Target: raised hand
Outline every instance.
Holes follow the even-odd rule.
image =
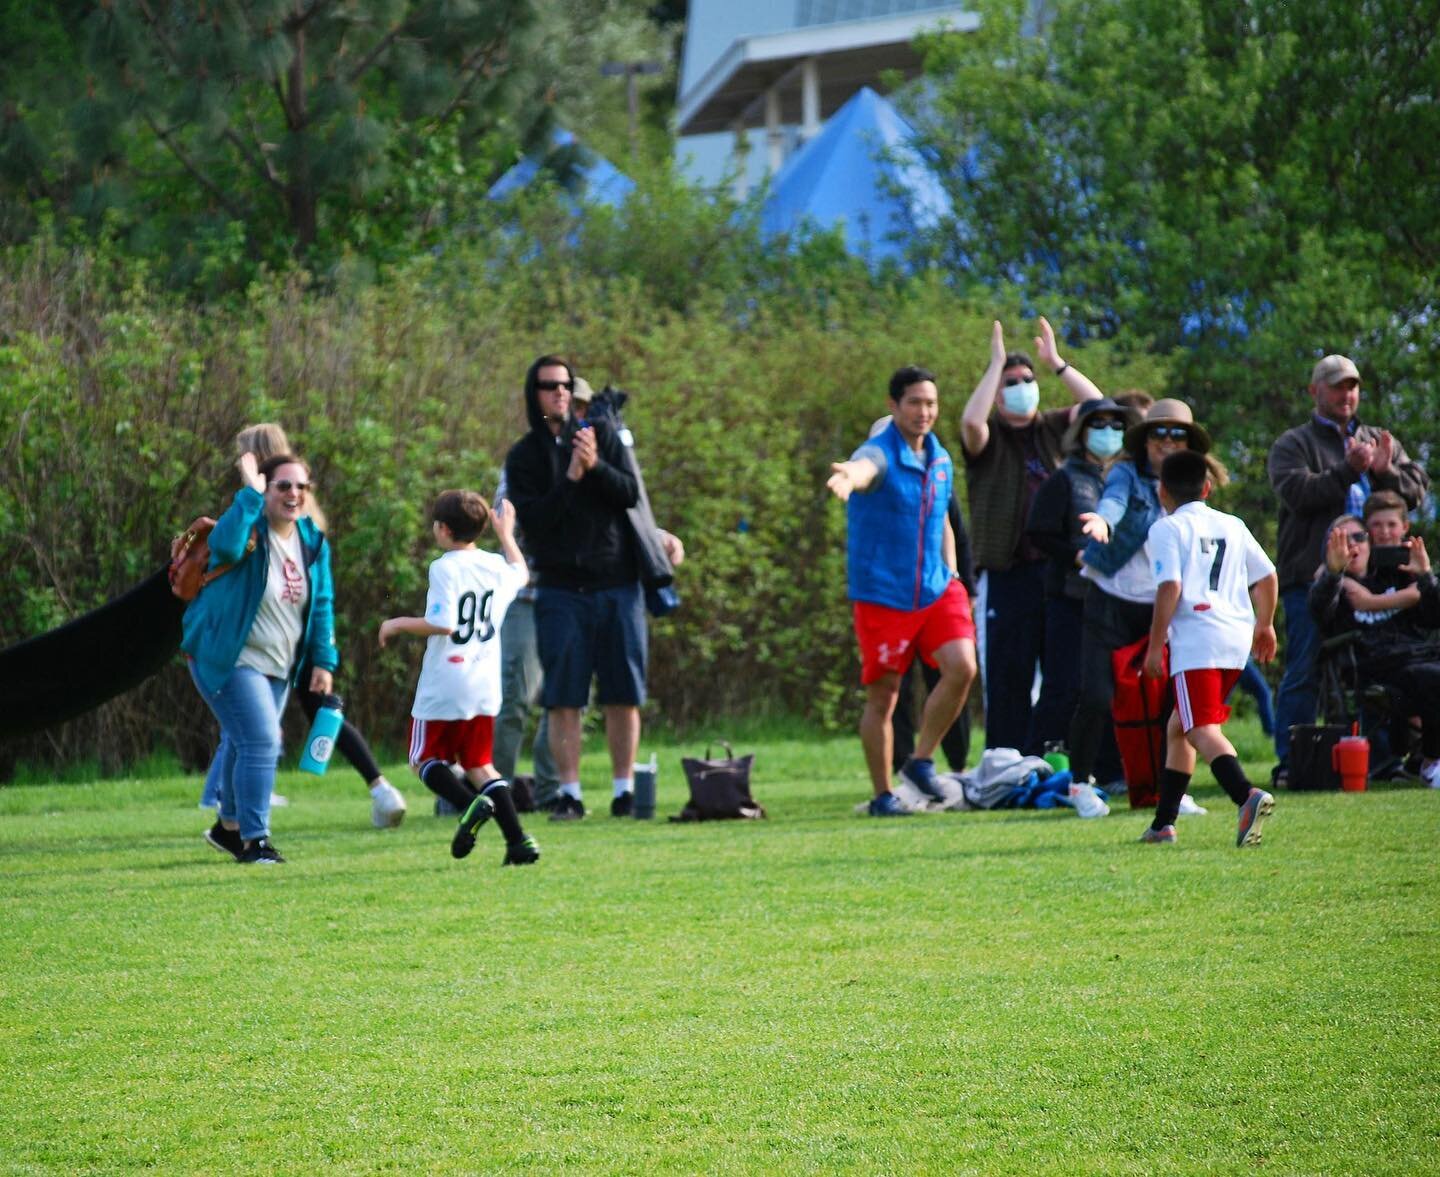
[[[513,533],[515,522],[515,511],[513,505],[508,499],[503,499],[497,507],[492,507],[490,513],[491,522],[498,538],[503,539]]]
[[[990,349],[990,359],[992,367],[1003,368],[1007,354],[1002,323],[998,320],[993,322]]]
[[[1035,338],[1035,346],[1039,359],[1053,370],[1057,371],[1065,365],[1057,349],[1055,334],[1047,319],[1043,316],[1038,319],[1040,335]]]
[[[266,491],[266,481],[259,471],[259,463],[255,454],[248,451],[240,455],[236,464],[243,483],[247,486],[262,494]]]
[[[1414,534],[1404,541],[1410,552],[1407,563],[1399,566],[1399,570],[1417,578],[1431,571],[1431,563],[1423,537]]]
[[[1325,559],[1327,568],[1333,573],[1341,573],[1349,562],[1348,542],[1346,533],[1354,524],[1348,523],[1343,526],[1333,528],[1327,535]]]
[[[1347,440],[1345,460],[1356,473],[1364,473],[1370,469],[1374,461],[1375,453],[1375,448],[1372,444],[1363,442],[1352,437]]]
[[[1382,431],[1372,447],[1373,452],[1370,469],[1372,473],[1383,475],[1390,473],[1394,447],[1394,438],[1388,431]]]

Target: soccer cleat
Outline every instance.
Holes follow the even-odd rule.
[[[549,817],[549,821],[570,821],[581,820],[587,815],[583,802],[579,799],[563,793],[557,800],[554,808]]]
[[[944,803],[948,798],[937,782],[933,760],[921,760],[912,756],[908,758],[898,774],[902,780],[908,783],[926,797]]]
[[[1181,798],[1178,809],[1178,814],[1182,816],[1191,815],[1206,815],[1209,811],[1197,803],[1190,794],[1184,793]]]
[[[1153,844],[1175,844],[1177,840],[1177,834],[1174,825],[1166,825],[1158,829],[1148,826],[1139,839],[1140,843]]]
[[[266,836],[262,837],[245,846],[236,857],[239,863],[249,865],[272,865],[286,862]]]
[[[1261,841],[1261,827],[1264,818],[1269,816],[1274,810],[1274,799],[1271,794],[1260,789],[1252,787],[1246,801],[1240,806],[1237,835],[1237,847],[1241,848],[1258,845]]]
[[[490,799],[482,794],[477,796],[468,807],[460,819],[458,827],[452,839],[451,848],[452,858],[461,859],[469,855],[475,844],[477,831],[493,816],[494,807]]]
[[[539,860],[540,850],[536,841],[533,836],[527,835],[518,841],[508,843],[502,866],[531,864]]]
[[[1093,785],[1086,783],[1072,783],[1069,788],[1068,796],[1079,817],[1087,819],[1107,816],[1110,811],[1108,804],[1098,795]]]
[[[372,791],[372,825],[379,829],[399,827],[407,813],[407,806],[403,795],[392,785],[383,780]]]
[[[613,797],[610,808],[611,817],[629,817],[633,815],[634,803],[634,794],[630,790]]]
[[[205,832],[204,837],[207,843],[219,851],[229,854],[238,861],[244,846],[238,830],[227,829],[218,819],[209,830]]]
[[[893,817],[910,815],[912,811],[905,807],[898,797],[892,792],[887,791],[874,797],[868,804],[868,814],[872,817]]]

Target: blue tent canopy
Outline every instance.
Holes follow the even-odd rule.
[[[580,144],[570,132],[558,128],[551,137],[551,155],[563,152],[573,157],[574,165],[563,185],[578,202],[618,207],[624,202],[635,186],[633,181],[603,157]],[[487,192],[488,199],[497,200],[509,196],[531,184],[547,166],[548,156],[532,155],[524,158],[509,169]]]
[[[903,257],[906,236],[914,227],[931,227],[951,211],[951,203],[939,183],[912,148],[914,131],[892,104],[868,87],[860,89],[826,124],[820,133],[793,155],[777,173],[760,219],[766,234],[792,233],[808,224],[823,228],[841,226],[848,251],[873,262]]]

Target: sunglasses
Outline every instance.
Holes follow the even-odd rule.
[[[536,383],[537,390],[551,392],[563,389],[569,391],[573,390],[574,386],[573,380],[538,380]]]
[[[1184,426],[1157,426],[1150,429],[1147,435],[1149,440],[1187,440],[1190,431]]]
[[[1363,531],[1354,531],[1348,533],[1346,537],[1348,541],[1353,544],[1363,544],[1369,541],[1368,533]]]
[[[281,494],[287,494],[293,490],[303,494],[308,492],[313,483],[308,482],[293,482],[289,480],[276,480],[269,483],[270,488],[278,490]]]
[[[1094,421],[1088,423],[1087,427],[1094,430],[1111,430],[1123,432],[1126,427],[1123,422],[1115,421]]]
[[[1014,376],[1003,379],[1003,387],[1013,387],[1019,385],[1033,382],[1034,378],[1033,376],[1026,377],[1022,376]]]

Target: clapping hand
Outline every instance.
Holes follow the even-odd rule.
[[[1004,368],[1007,352],[1002,324],[998,320],[993,322],[990,349],[990,356],[991,366],[998,370]]]
[[[1038,320],[1040,335],[1035,338],[1035,345],[1039,359],[1046,364],[1053,370],[1058,372],[1065,364],[1058,352],[1054,330],[1046,318],[1042,316]]]
[[[1375,459],[1375,447],[1372,443],[1363,442],[1352,436],[1346,442],[1345,460],[1356,473],[1362,474],[1371,469]]]
[[[567,475],[571,480],[577,481],[598,464],[598,451],[595,430],[589,427],[584,427],[576,430],[572,443],[572,453]]]
[[[1372,446],[1372,459],[1370,467],[1371,472],[1378,475],[1384,475],[1390,473],[1394,447],[1394,438],[1388,431],[1382,431]]]

